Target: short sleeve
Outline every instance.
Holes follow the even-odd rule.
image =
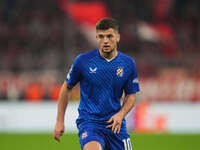
[[[81,55],[77,56],[72,65],[65,79],[69,86],[73,86],[72,87],[76,85],[81,79],[81,67],[80,56]]]
[[[129,75],[127,80],[124,86],[125,95],[126,94],[133,94],[140,91],[139,86],[139,84],[137,72],[136,65],[133,59],[131,59],[130,68],[130,75]]]

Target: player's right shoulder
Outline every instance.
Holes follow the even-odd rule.
[[[94,58],[97,54],[97,49],[93,50],[79,54],[75,59],[75,61],[77,61],[81,63],[82,62],[86,62],[90,60],[88,59]]]

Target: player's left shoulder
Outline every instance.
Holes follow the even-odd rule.
[[[135,60],[133,57],[127,55],[122,52],[119,51],[119,55],[121,60],[123,61],[128,65],[133,66],[134,65],[135,66],[136,65]]]

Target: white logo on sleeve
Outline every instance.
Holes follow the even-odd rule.
[[[72,70],[73,66],[74,65],[72,65],[67,75],[67,79],[69,80],[70,78],[70,74]]]
[[[90,67],[89,66],[90,73],[96,73],[97,67],[94,68],[94,69]]]
[[[69,81],[70,77],[70,73],[67,74],[67,78]]]
[[[138,78],[136,78],[131,82],[135,83],[139,83]]]

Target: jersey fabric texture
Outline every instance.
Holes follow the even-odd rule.
[[[73,87],[80,81],[81,98],[78,110],[79,116],[76,121],[79,131],[83,130],[83,126],[86,124],[92,124],[99,127],[104,128],[108,125],[107,121],[115,114],[121,109],[121,105],[120,101],[123,91],[126,95],[135,93],[139,91],[139,86],[137,74],[136,65],[133,59],[119,51],[116,57],[109,61],[101,56],[98,49],[78,55],[76,58],[66,78],[68,85]],[[120,134],[125,135],[124,138],[127,138],[128,134],[126,128],[126,124],[125,119],[123,119]]]

